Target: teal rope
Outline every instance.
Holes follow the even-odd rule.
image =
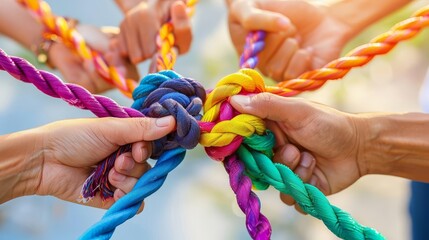
[[[326,226],[336,235],[341,238],[354,240],[369,239],[374,240],[385,239],[380,233],[373,229],[359,224],[351,215],[337,207],[330,204],[328,200],[320,190],[310,184],[305,183],[289,168],[282,164],[272,162],[272,153],[262,152],[268,148],[266,147],[274,144],[274,137],[270,131],[266,135],[256,137],[257,135],[245,139],[237,152],[239,158],[245,164],[247,173],[257,188],[265,189],[271,186],[283,193],[292,196],[302,209],[305,212],[323,221]]]

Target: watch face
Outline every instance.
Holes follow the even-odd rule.
[[[48,59],[48,58],[47,54],[43,53],[39,53],[41,54],[38,54],[37,59],[40,63],[46,63]]]

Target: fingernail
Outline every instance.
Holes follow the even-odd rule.
[[[310,154],[306,152],[303,152],[302,155],[300,164],[302,167],[309,168],[314,160],[313,156]]]
[[[171,123],[171,117],[169,116],[167,117],[165,117],[156,119],[156,126],[159,127],[166,127],[170,125]]]
[[[314,185],[312,186],[316,186],[317,182],[317,177],[313,176],[309,182],[309,184]]]
[[[129,171],[130,170],[134,167],[135,164],[133,159],[127,156],[124,156],[124,160],[122,162],[121,166],[121,170]]]
[[[184,3],[182,2],[177,2],[176,5],[172,6],[174,7],[175,14],[175,18],[176,17],[180,19],[187,19],[186,7]]]
[[[243,95],[235,95],[233,96],[232,96],[231,100],[237,103],[243,107],[249,106],[250,104],[250,97]]]
[[[116,192],[116,195],[117,199],[118,199],[124,196],[125,194],[122,190],[118,189],[114,192]]]
[[[146,148],[144,147],[141,148],[141,153],[142,159],[139,159],[139,162],[141,162],[145,161],[148,157],[148,152]]]
[[[283,29],[288,29],[288,28],[290,25],[290,21],[286,18],[279,18],[278,21],[278,26],[282,28]]]
[[[114,172],[112,175],[113,180],[118,181],[116,182],[121,182],[125,180],[126,178],[126,176],[119,173],[115,171]]]
[[[286,147],[286,149],[284,151],[283,156],[285,160],[285,164],[289,166],[291,166],[299,156],[299,153],[292,147]]]

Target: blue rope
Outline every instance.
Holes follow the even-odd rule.
[[[112,205],[99,222],[95,224],[84,233],[80,238],[84,240],[89,239],[109,239],[113,234],[116,227],[135,216],[144,199],[149,196],[160,188],[164,182],[168,174],[182,162],[186,153],[186,149],[194,148],[198,143],[200,132],[197,120],[201,118],[200,112],[202,108],[202,104],[205,99],[205,91],[202,85],[192,79],[184,78],[172,71],[163,71],[158,73],[147,75],[133,93],[133,97],[135,101],[132,107],[140,111],[147,117],[162,117],[170,115],[176,117],[177,130],[163,138],[154,142],[154,149],[151,158],[158,158],[154,167],[144,174],[138,181],[130,193],[125,195]]]
[[[134,216],[135,216],[144,199],[149,196],[160,188],[164,182],[169,172],[178,166],[183,160],[187,151],[182,148],[177,148],[175,149],[169,150],[163,153],[157,161],[154,167],[144,174],[138,181],[130,193],[125,195],[112,205],[112,206],[105,214],[99,222],[95,224],[79,238],[83,240],[98,239],[110,239],[116,227],[123,223]]]

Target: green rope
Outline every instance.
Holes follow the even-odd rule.
[[[385,239],[380,233],[373,229],[359,224],[351,215],[335,206],[330,204],[328,200],[322,192],[312,185],[305,183],[289,168],[282,164],[272,162],[272,152],[266,152],[266,149],[271,149],[274,144],[274,136],[269,130],[264,136],[254,135],[244,140],[237,152],[238,155],[245,165],[249,176],[257,189],[266,189],[271,186],[283,193],[292,196],[302,209],[305,212],[323,221],[324,223],[334,234],[343,239],[375,239],[373,240]]]

